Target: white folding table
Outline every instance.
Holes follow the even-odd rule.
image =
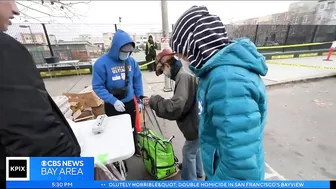
[[[121,166],[122,170],[121,172],[122,176],[126,177],[125,165],[124,167],[123,161],[133,156],[135,150],[134,145],[133,132],[130,115],[125,113],[124,115],[112,116],[107,118],[107,122],[106,126],[104,130],[101,134],[93,134],[92,130],[92,126],[96,120],[90,120],[76,123],[72,121],[68,120],[69,123],[74,132],[81,147],[81,157],[94,157],[95,164],[98,163],[98,156],[102,155],[107,154],[107,160],[103,163],[108,164],[118,162]]]

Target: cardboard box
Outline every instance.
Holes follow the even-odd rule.
[[[95,117],[99,117],[97,116],[105,114],[104,104],[101,104],[101,105],[97,107],[93,107],[92,110],[93,113]]]
[[[97,107],[104,103],[103,102],[94,92],[95,91],[88,91],[90,92],[76,93],[64,93],[64,95],[68,97],[69,101],[69,103],[76,103],[85,108],[88,107]]]
[[[92,109],[90,108],[85,108],[83,111],[79,110],[76,111],[73,115],[73,121],[78,122],[87,120],[95,118],[94,117],[94,116],[92,112]]]

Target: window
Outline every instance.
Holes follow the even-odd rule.
[[[296,18],[295,16],[294,24],[298,24],[299,20],[299,19],[298,15]]]
[[[309,19],[308,15],[305,15],[303,19],[303,23],[308,23]]]
[[[335,6],[335,2],[328,2],[327,8],[329,9],[333,9]]]
[[[324,9],[325,6],[323,2],[321,5],[320,3],[320,9]]]
[[[274,18],[275,23],[277,21],[278,21],[280,16],[278,15],[277,14]]]
[[[285,21],[288,21],[289,19],[289,14],[286,14],[285,17]]]
[[[112,40],[112,37],[109,37],[109,40]]]

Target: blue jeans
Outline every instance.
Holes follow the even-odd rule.
[[[202,177],[203,175],[203,165],[201,159],[200,147],[199,140],[196,140],[192,141],[186,141],[183,147],[182,152],[183,158],[181,174],[181,179],[184,180],[197,180],[198,177]]]

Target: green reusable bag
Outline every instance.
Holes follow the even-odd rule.
[[[152,130],[148,129],[144,129],[139,135],[139,140],[142,153],[142,158],[145,166],[148,172],[157,179],[159,180],[168,178],[174,175],[178,171],[176,165],[178,161],[174,153],[173,146],[171,142],[155,134]]]

